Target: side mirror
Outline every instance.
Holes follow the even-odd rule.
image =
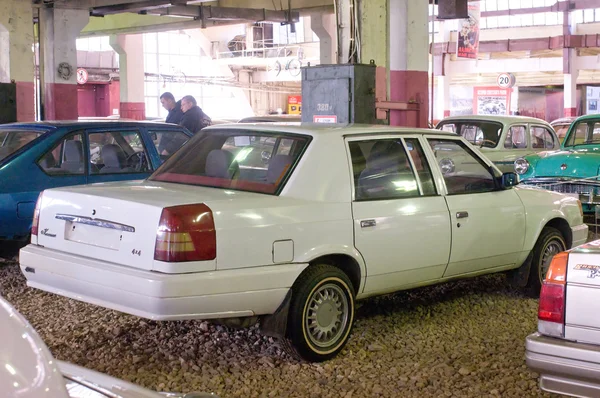
[[[517,174],[513,172],[507,172],[502,175],[501,180],[501,184],[503,188],[509,188],[518,184],[519,182]]]

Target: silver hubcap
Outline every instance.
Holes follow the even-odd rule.
[[[541,283],[544,280],[548,270],[553,257],[561,251],[565,250],[562,242],[557,239],[554,239],[547,244],[543,253],[540,260],[541,263],[538,269],[540,273],[539,276]]]
[[[322,348],[329,347],[334,343],[342,336],[348,321],[349,304],[348,299],[342,288],[335,284],[328,283],[318,288],[309,299],[307,309],[305,320],[305,324],[309,339],[315,345]]]

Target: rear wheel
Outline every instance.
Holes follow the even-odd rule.
[[[349,337],[354,318],[354,290],[351,282],[346,274],[334,266],[322,264],[310,267],[302,273],[292,288],[292,297],[288,317],[288,324],[286,336],[283,340],[283,346],[286,351],[295,358],[313,362],[321,362],[334,357],[343,349]]]
[[[553,257],[557,254],[567,249],[566,241],[561,233],[557,229],[550,227],[545,227],[542,231],[534,247],[532,260],[527,287],[535,297],[539,296],[542,284],[548,270]]]

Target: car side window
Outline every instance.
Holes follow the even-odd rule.
[[[356,200],[394,199],[415,197],[420,195],[416,178],[411,166],[408,155],[400,138],[380,139],[350,142],[349,146],[355,178],[355,194]]]
[[[44,154],[37,162],[44,172],[49,175],[83,175],[85,171],[83,137],[83,133],[77,133],[64,138],[49,151]]]
[[[504,148],[509,149],[523,149],[528,147],[527,140],[526,127],[522,125],[517,125],[515,126],[511,126],[508,131],[504,144]]]
[[[410,138],[405,140],[406,146],[414,164],[414,170],[418,175],[422,189],[422,195],[429,196],[437,195],[437,191],[431,170],[428,162],[426,158],[422,147],[417,138]]]
[[[554,137],[552,134],[547,128],[539,126],[531,126],[530,131],[530,136],[532,144],[532,148],[539,149],[553,149],[555,144]]]
[[[496,189],[495,177],[487,164],[467,147],[463,142],[454,140],[432,139],[428,139],[429,143],[434,151],[436,159],[441,170],[447,189],[449,195],[480,193],[492,191]]]
[[[456,133],[457,126],[453,123],[443,123],[440,128],[442,131],[446,131]]]
[[[151,170],[148,160],[148,157],[139,133],[136,131],[108,131],[106,132],[93,132],[88,134],[90,159],[90,174],[114,174],[125,173],[148,172]]]
[[[162,162],[167,159],[184,144],[191,138],[184,133],[180,131],[151,131],[150,135],[156,148]]]

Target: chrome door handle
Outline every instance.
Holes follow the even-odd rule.
[[[460,212],[458,212],[456,213],[456,217],[457,219],[466,218],[468,217],[468,212],[464,211]]]

